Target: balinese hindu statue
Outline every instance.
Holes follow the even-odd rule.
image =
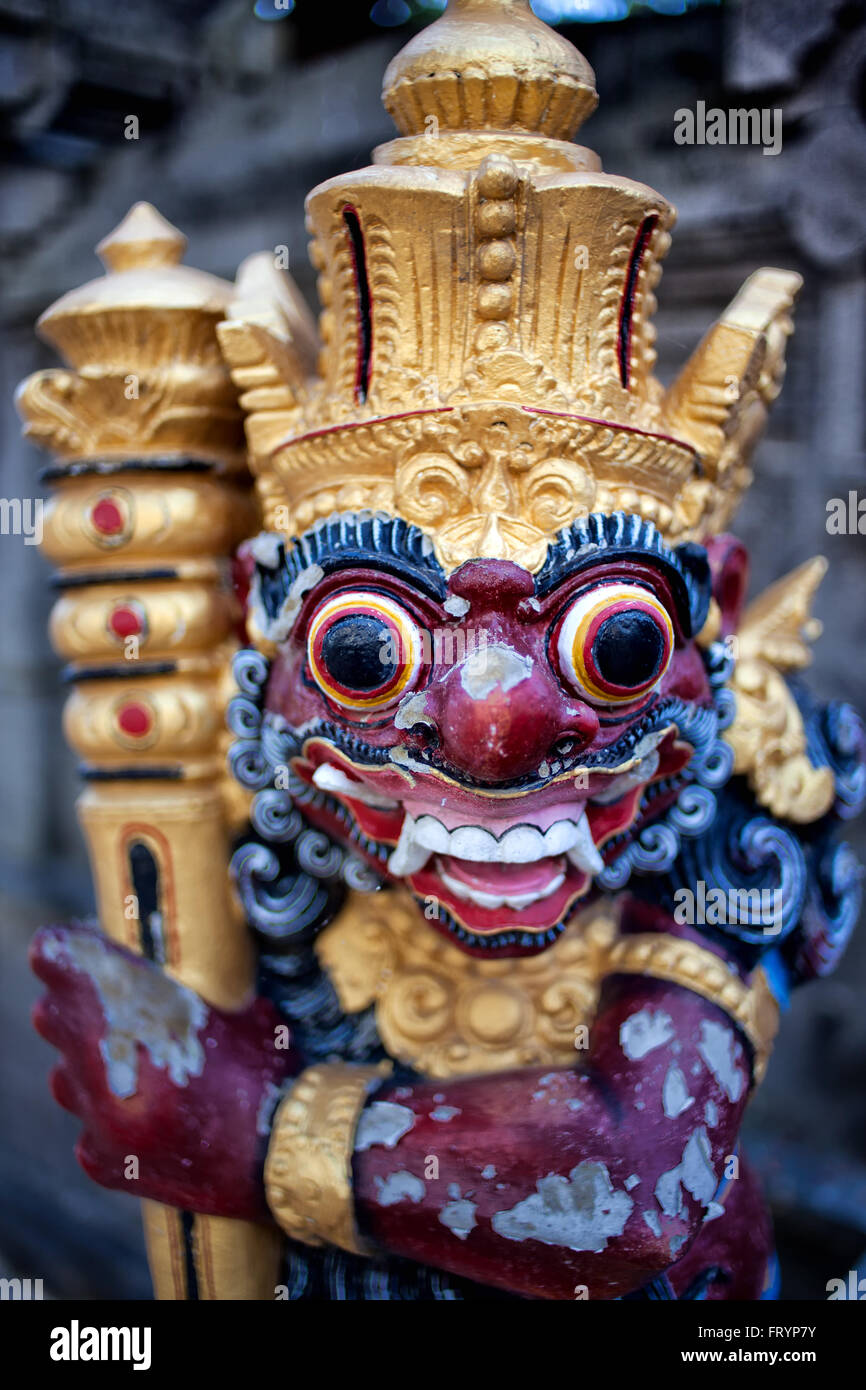
[[[757,1299],[775,1296],[774,1243],[761,1194],[737,1143],[746,1105],[763,1075],[789,990],[834,968],[856,919],[858,870],[835,830],[864,800],[863,728],[846,705],[819,706],[797,681],[817,628],[809,609],[825,563],[811,560],[746,606],[747,552],[726,527],[750,483],[749,459],[780,385],[799,276],[767,268],[752,276],[667,390],[654,378],[652,311],[675,211],[649,186],[601,171],[597,155],[571,141],[597,101],[590,65],[519,0],[453,0],[444,16],[414,38],[386,70],[383,99],[400,132],[364,169],[320,184],[307,203],[322,312],[317,326],[271,252],[246,260],[234,285],[180,264],[184,239],[147,204],[138,204],[99,248],[107,273],[52,305],[39,324],[68,365],[31,376],[19,394],[28,433],[53,451],[44,550],[60,572],[51,633],[72,680],[65,727],[86,779],[79,812],[95,875],[100,924],[44,929],[32,951],[45,992],[36,1027],[61,1052],[52,1090],[83,1124],[77,1157],[94,1181],[141,1196],[156,1296],[171,1299]]]

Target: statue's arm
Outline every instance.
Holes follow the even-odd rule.
[[[606,979],[587,1051],[575,1054],[575,1066],[560,1071],[542,1067],[459,1079],[380,1082],[356,1068],[319,1066],[304,1073],[277,1114],[269,1159],[268,1194],[281,1224],[298,1239],[321,1238],[366,1253],[385,1251],[529,1297],[570,1298],[584,1285],[590,1297],[615,1297],[639,1288],[680,1259],[707,1217],[735,1144],[752,1080],[753,1050],[738,1022],[724,1010],[681,983],[619,972]],[[348,1188],[339,1183],[339,1148],[351,1131],[352,1212],[347,1211]],[[748,1001],[749,987],[732,973],[731,1000]],[[681,946],[671,935],[654,936],[662,955]],[[685,943],[680,962],[699,959]]]
[[[37,1028],[62,1054],[52,1079],[55,1094],[84,1124],[77,1155],[90,1176],[107,1186],[198,1212],[276,1222],[294,1239],[372,1254],[392,1253],[529,1297],[569,1298],[583,1285],[591,1297],[614,1297],[640,1287],[679,1260],[702,1227],[735,1144],[755,1063],[752,987],[705,947],[660,930],[657,911],[637,908],[621,965],[605,982],[586,1051],[576,1052],[574,1068],[538,1068],[457,1079],[400,1081],[377,1068],[330,1062],[303,1069],[277,1013],[264,998],[233,1014],[214,1009],[161,972],[86,928],[52,929],[40,933],[34,947],[34,967],[49,989],[37,1009]],[[700,966],[729,974],[723,1009],[687,984]]]

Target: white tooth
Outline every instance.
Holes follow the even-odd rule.
[[[450,833],[448,840],[448,853],[459,859],[481,862],[500,862],[500,844],[492,834],[480,827],[474,826],[461,826]]]
[[[447,853],[451,852],[450,847],[451,834],[441,822],[428,813],[419,817],[414,824],[414,836],[418,843],[426,847],[428,851]]]
[[[584,812],[576,828],[578,833],[575,844],[568,850],[567,855],[571,863],[581,871],[594,875],[600,874],[604,867],[604,862],[593,840],[586,813]]]
[[[605,805],[617,800],[634,787],[648,781],[655,773],[659,764],[659,753],[653,750],[641,759],[635,767],[628,771],[614,776],[609,784],[591,798],[594,803]]]
[[[568,852],[580,838],[578,823],[570,820],[560,820],[550,826],[544,834],[545,852],[550,855],[556,855]]]
[[[544,835],[540,830],[533,826],[521,825],[509,830],[499,843],[499,852],[497,856],[498,862],[521,863],[531,863],[548,856],[549,852]]]
[[[594,848],[584,811],[579,821],[565,820],[557,821],[544,832],[535,826],[521,825],[508,830],[500,840],[480,825],[463,825],[450,831],[436,818],[426,813],[411,823],[411,833],[407,827],[412,818],[407,816],[401,835],[401,846],[405,835],[413,846],[413,862],[422,847],[427,853],[443,854],[466,861],[489,863],[529,863],[566,853],[582,856],[576,863],[595,872],[601,871],[601,861]],[[402,857],[395,862],[403,863]]]
[[[396,809],[400,804],[363,783],[354,781],[335,766],[325,763],[317,768],[313,775],[313,782],[319,789],[331,793],[348,796],[367,805],[384,809]]]
[[[387,866],[390,872],[397,877],[403,877],[419,871],[426,863],[430,856],[430,850],[418,843],[415,837],[416,823],[408,812],[405,816],[397,846],[389,857]]]

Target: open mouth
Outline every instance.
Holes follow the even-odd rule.
[[[638,822],[643,795],[650,784],[668,785],[689,761],[692,749],[677,739],[677,730],[669,724],[642,739],[623,762],[611,767],[572,770],[528,791],[495,792],[462,786],[434,771],[394,762],[360,766],[324,736],[309,737],[291,765],[302,781],[320,793],[304,805],[306,818],[329,833],[349,840],[379,872],[408,885],[435,926],[437,921],[468,946],[514,945],[536,950],[554,937],[610,858],[621,852],[624,834]]]

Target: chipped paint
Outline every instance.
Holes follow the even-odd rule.
[[[654,1211],[647,1210],[642,1213],[642,1218],[657,1239],[661,1237],[661,1228],[658,1216]]]
[[[712,1200],[717,1189],[718,1181],[711,1163],[711,1145],[705,1129],[701,1127],[692,1132],[686,1141],[680,1162],[677,1166],[661,1174],[656,1184],[654,1195],[664,1215],[671,1217],[679,1215],[683,1208],[683,1187],[702,1207],[707,1207]]]
[[[662,1010],[653,1011],[646,1006],[624,1020],[620,1027],[619,1038],[623,1053],[631,1060],[640,1060],[652,1051],[669,1042],[676,1034],[671,1016]]]
[[[698,1051],[718,1083],[732,1102],[736,1102],[741,1096],[745,1082],[744,1076],[736,1062],[743,1051],[728,1026],[711,1020],[702,1020],[701,1025],[701,1038],[698,1044]]]
[[[669,1118],[676,1118],[694,1104],[694,1098],[689,1095],[685,1078],[679,1067],[672,1064],[667,1071],[663,1085],[662,1096],[664,1115]]]
[[[280,562],[281,551],[285,543],[283,538],[278,532],[261,532],[248,540],[247,547],[254,560],[262,567],[273,570],[277,568]]]
[[[282,1088],[273,1082],[267,1082],[258,1109],[256,1123],[256,1134],[262,1137],[267,1137],[271,1134],[274,1112],[277,1103],[282,1093]]]
[[[462,1113],[460,1109],[456,1107],[444,1105],[439,1105],[430,1114],[430,1118],[434,1121],[441,1123],[447,1123]]]
[[[487,1164],[482,1170],[481,1177],[487,1180],[491,1180],[497,1176],[497,1168],[491,1164]]]
[[[704,1113],[705,1122],[710,1127],[715,1127],[718,1123],[718,1110],[713,1100],[709,1099],[705,1104]]]
[[[355,1140],[355,1151],[365,1151],[378,1144],[392,1150],[402,1137],[414,1127],[415,1115],[408,1107],[387,1101],[374,1101],[363,1110],[357,1128]]]
[[[657,1202],[664,1215],[671,1217],[679,1215],[682,1209],[683,1198],[680,1182],[681,1167],[678,1163],[673,1169],[668,1170],[660,1175],[655,1186],[654,1193]]]
[[[325,578],[324,571],[320,565],[314,564],[307,567],[295,577],[276,617],[269,617],[262,603],[258,571],[253,577],[249,600],[249,608],[252,624],[267,640],[277,643],[283,642],[290,634],[303,604],[305,596]]]
[[[427,691],[420,691],[410,693],[401,699],[394,714],[394,724],[397,729],[408,730],[419,724],[435,727],[434,721],[426,710]]]
[[[385,1207],[394,1205],[407,1200],[416,1204],[422,1200],[425,1194],[425,1184],[421,1179],[406,1170],[398,1170],[384,1178],[376,1175],[375,1182],[378,1190],[377,1201],[380,1206]]]
[[[61,940],[49,937],[42,948],[46,957],[85,973],[91,980],[99,998],[108,1030],[98,1046],[106,1069],[107,1085],[114,1095],[126,1100],[137,1092],[139,1066],[138,1045],[144,1048],[153,1066],[166,1072],[175,1086],[186,1086],[191,1077],[202,1075],[206,1052],[198,1035],[208,1017],[208,1007],[201,998],[152,966],[130,961],[98,937],[81,934]]]
[[[470,611],[470,602],[464,597],[457,595],[450,595],[444,602],[442,606],[444,611],[448,612],[451,616],[459,618],[464,616]]]
[[[578,1251],[602,1252],[606,1247],[610,1237],[621,1235],[634,1205],[627,1193],[614,1191],[607,1167],[602,1163],[585,1159],[566,1176],[551,1173],[536,1182],[536,1191],[509,1210],[494,1214],[491,1225],[497,1234],[514,1241],[533,1240]]]
[[[711,1145],[705,1129],[701,1127],[694,1132],[687,1141],[682,1158],[682,1184],[702,1206],[707,1206],[716,1192],[718,1181],[711,1163]]]
[[[627,1178],[625,1179],[624,1186],[627,1191],[631,1191],[641,1182],[641,1178],[636,1174],[632,1174]]]
[[[465,659],[461,666],[460,681],[465,692],[474,701],[487,699],[497,686],[506,693],[531,676],[534,664],[531,657],[519,654],[505,644],[499,643],[485,646]]]
[[[477,1204],[465,1198],[460,1198],[458,1187],[457,1194],[440,1212],[438,1217],[439,1221],[461,1240],[465,1240],[477,1224],[475,1217]]]

